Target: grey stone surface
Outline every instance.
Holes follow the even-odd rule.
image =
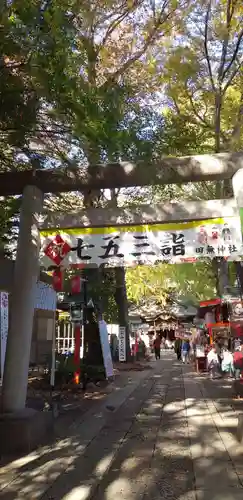
[[[150,491],[146,492],[143,498],[143,500],[160,500],[164,499],[173,500],[198,500],[195,490],[184,493],[178,492],[174,495],[174,493],[172,492],[167,492],[167,496],[163,496],[161,495],[161,491],[157,490],[158,491],[154,490],[155,491]],[[206,499],[211,500],[211,498]]]
[[[215,386],[210,390],[214,392],[214,397],[207,391],[201,379],[188,367],[183,367],[176,362],[173,353],[164,352],[160,362],[154,363],[153,370],[137,377],[135,381],[108,398],[110,404],[116,406],[116,411],[111,413],[105,410],[107,402],[103,402],[95,412],[88,412],[85,417],[67,430],[67,437],[51,448],[46,448],[40,456],[30,461],[14,475],[11,469],[0,471],[0,482],[3,486],[2,497],[6,500],[159,500],[237,500],[243,497],[242,445],[237,443],[233,430],[236,420],[235,413],[228,403],[223,405],[217,396]]]
[[[242,500],[242,490],[235,488],[224,488],[223,490],[216,485],[215,485],[214,489],[208,490],[197,490],[197,500]]]
[[[25,409],[17,412],[0,414],[0,457],[3,454],[10,454],[18,452],[27,453],[41,445],[52,428],[53,422],[53,416],[51,412],[38,411],[30,408],[25,408]]]

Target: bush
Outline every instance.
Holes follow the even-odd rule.
[[[74,372],[75,370],[74,355],[58,355],[56,359],[56,367],[55,380],[57,385],[61,383],[68,383],[72,381]],[[85,360],[80,360],[81,379],[86,386],[88,381],[96,382],[107,379],[106,378],[105,370],[103,365],[90,365],[85,362]]]

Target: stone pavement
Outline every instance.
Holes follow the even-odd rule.
[[[196,375],[189,366],[183,366],[176,361],[173,353],[163,352],[161,360],[153,364],[153,370],[132,374],[130,383],[111,394],[94,408],[87,412],[81,421],[76,421],[68,428],[64,437],[51,446],[43,448],[19,460],[8,464],[0,470],[0,497],[6,500],[154,500],[162,499],[177,500],[243,500],[243,445],[236,440],[237,416],[237,409],[233,408],[228,394],[224,398],[223,387],[224,381],[218,388],[221,394],[217,397],[217,387],[214,383]]]

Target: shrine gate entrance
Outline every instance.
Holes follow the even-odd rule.
[[[66,253],[68,259],[76,255],[82,262],[85,250],[94,250],[95,246],[88,229],[94,227],[102,240],[102,254],[100,251],[87,260],[106,259],[112,255],[112,260],[117,259],[117,264],[121,265],[124,254],[117,242],[121,233],[128,235],[124,238],[124,247],[132,249],[131,254],[138,264],[141,260],[141,249],[149,248],[147,258],[158,260],[172,258],[193,258],[192,251],[186,253],[186,241],[190,242],[190,238],[186,239],[185,231],[194,230],[202,225],[201,221],[210,226],[208,219],[214,219],[213,225],[222,237],[224,228],[231,231],[232,241],[221,252],[221,256],[233,255],[234,260],[242,257],[240,217],[242,213],[243,205],[243,153],[228,154],[196,156],[181,158],[166,158],[157,165],[136,165],[126,162],[118,164],[94,166],[94,175],[90,178],[87,172],[73,173],[43,170],[0,174],[0,195],[23,194],[20,218],[19,237],[16,258],[14,284],[12,296],[11,322],[8,337],[4,374],[2,399],[4,412],[18,412],[25,408],[34,307],[33,290],[39,275],[40,231],[43,237],[50,237],[50,231],[55,232],[54,239],[58,233],[68,234],[66,229],[76,230],[76,242],[64,240],[59,241],[59,250],[64,251],[64,243],[71,248]],[[43,195],[47,192],[80,191],[155,184],[167,184],[208,180],[219,180],[233,177],[234,199],[183,203],[179,205],[172,204],[156,207],[140,207],[132,211],[85,211],[74,217],[42,217]],[[170,232],[173,228],[171,244],[164,245],[166,237],[158,253],[158,233]],[[46,259],[54,255],[53,250],[48,253],[46,248],[51,241],[43,247]],[[59,257],[60,263],[67,257],[57,251],[55,259]],[[134,246],[128,245],[129,238],[136,242]],[[160,226],[165,223],[169,225],[166,231]],[[85,232],[86,241],[80,236]],[[146,225],[147,229],[143,231],[140,227]],[[154,223],[157,231],[151,230]],[[127,230],[135,225],[136,230]],[[87,251],[86,258],[91,256]]]

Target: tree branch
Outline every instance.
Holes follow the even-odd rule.
[[[185,87],[186,92],[188,97],[193,111],[195,115],[207,128],[212,129],[212,125],[205,120],[198,112],[193,101],[193,95],[190,94],[187,87]]]
[[[230,70],[232,66],[236,60],[240,47],[241,43],[243,39],[243,29],[242,29],[238,37],[234,52],[233,53],[232,57],[229,63],[225,69],[223,73],[223,80],[227,74]]]
[[[172,98],[172,100],[176,109],[178,115],[181,115],[181,112],[178,104],[177,103],[176,99],[174,98]]]
[[[234,7],[232,4],[232,10],[231,7],[231,0],[227,0],[226,24],[227,28],[227,32],[224,38],[222,46],[221,59],[218,71],[218,79],[221,86],[223,79],[223,74],[228,48],[230,32],[231,23],[232,17],[234,11]]]
[[[117,80],[118,77],[126,72],[130,66],[140,59],[141,56],[145,54],[146,51],[153,41],[156,39],[158,31],[162,24],[163,24],[172,16],[176,9],[171,10],[162,20],[163,13],[167,5],[167,1],[165,1],[158,17],[158,19],[150,33],[147,38],[142,48],[140,49],[129,59],[116,71],[112,74],[107,76],[107,80],[104,85],[105,86],[109,82]]]
[[[232,143],[235,141],[239,140],[240,138],[241,127],[243,122],[243,91],[242,89],[239,107],[237,117],[237,119],[231,135],[231,137],[228,142],[228,146],[232,146]]]
[[[229,79],[226,83],[222,90],[222,94],[223,96],[226,92],[228,88],[231,84],[237,74],[239,73],[243,66],[243,60],[241,61],[240,61],[232,73]]]
[[[137,9],[142,2],[138,0],[133,2],[133,5],[128,6],[123,13],[122,13],[112,21],[105,34],[100,45],[101,47],[105,45],[108,39],[111,35],[121,23],[125,20],[127,16]]]
[[[203,127],[203,128],[211,130],[215,129],[214,128],[213,124],[210,124],[207,120],[206,122],[205,118],[200,115],[197,110],[193,101],[193,95],[190,94],[187,88],[185,88],[187,95],[188,98],[190,102],[193,112],[195,115],[200,121]],[[223,132],[221,131],[220,130],[220,135],[223,141],[227,141],[227,140]],[[194,121],[195,124],[198,124],[198,122]],[[191,122],[193,123],[192,119],[190,117]]]
[[[212,0],[210,0],[208,6],[206,14],[205,22],[204,41],[204,47],[205,55],[207,63],[209,75],[213,91],[214,91],[215,93],[216,89],[213,77],[211,64],[208,49],[208,28],[211,11]]]

